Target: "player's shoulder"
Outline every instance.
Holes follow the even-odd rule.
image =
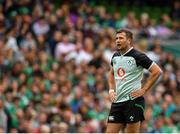
[[[117,56],[121,56],[121,54],[117,51],[115,51],[112,57],[113,58]]]
[[[130,52],[126,54],[126,56],[130,56],[136,58],[134,59],[139,58],[145,56],[146,54],[138,50],[133,48]]]

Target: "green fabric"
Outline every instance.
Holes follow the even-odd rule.
[[[119,20],[115,22],[115,28],[118,29],[119,29],[123,27],[122,22],[123,21]]]
[[[9,14],[10,17],[13,17],[17,15],[18,14],[17,11],[11,11]]]
[[[99,112],[93,111],[95,110],[91,110],[88,112],[88,116],[93,119],[102,120],[106,119],[108,115],[108,113],[103,111]]]
[[[152,114],[153,117],[157,117],[162,111],[161,107],[159,106],[161,105],[155,104],[154,104],[152,108],[153,113]]]
[[[30,85],[34,82],[34,78],[33,77],[29,77],[27,80],[27,84]]]
[[[17,128],[18,128],[19,124],[19,121],[16,115],[12,115],[11,118],[12,116],[11,125],[12,127]]]
[[[41,64],[40,66],[41,70],[47,72],[51,70],[50,65],[51,64],[47,64],[45,65]]]
[[[177,127],[179,133],[180,131],[180,122],[176,125]]]
[[[145,110],[143,106],[139,104],[135,104],[135,106],[141,108],[143,111],[144,113]]]
[[[51,86],[51,84],[49,80],[47,78],[44,82],[46,91],[49,91]]]
[[[21,96],[20,104],[19,104],[21,109],[24,109],[29,103],[29,101],[27,97],[25,96]]]
[[[24,67],[23,73],[25,73],[27,75],[31,75],[33,73],[33,69],[30,67],[26,67],[25,69]]]
[[[40,92],[39,95],[38,93],[35,97],[34,95],[34,100],[37,101],[41,101],[42,95]]]
[[[176,109],[176,105],[175,104],[171,104],[167,107],[169,108],[165,111],[165,117],[170,117],[172,114]]]
[[[11,106],[7,109],[9,114],[10,114],[11,118],[11,123],[10,121],[11,126],[17,128],[19,124],[19,123],[18,119],[16,115],[16,110],[17,110],[14,105],[9,105]]]
[[[33,98],[33,94],[31,90],[28,88],[26,88],[25,94],[28,99],[31,100]]]
[[[164,125],[161,130],[162,130],[162,133],[177,133],[178,131],[177,127],[175,126],[168,126]]]
[[[26,7],[22,7],[18,9],[20,15],[21,14],[29,14],[30,12],[30,10]]]
[[[13,115],[16,114],[16,110],[13,104],[10,104],[7,110],[8,110],[9,113]]]
[[[95,77],[91,74],[89,74],[87,80],[87,84],[91,86],[93,86],[95,83]]]

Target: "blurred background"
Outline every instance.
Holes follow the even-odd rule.
[[[141,132],[164,133],[180,132],[180,27],[179,23],[180,17],[180,2],[175,0],[104,0],[10,0],[0,0],[0,132],[18,133],[36,133],[41,132],[45,133],[54,132],[61,132],[78,133],[83,132],[87,133],[96,132],[100,133],[105,132],[107,118],[111,103],[108,94],[107,74],[110,67],[110,61],[115,49],[115,33],[117,29],[124,28],[130,29],[134,35],[134,47],[139,50],[145,53],[154,61],[160,65],[164,73],[153,88],[145,96],[146,103],[145,118],[146,118],[141,127]],[[143,82],[145,82],[149,74],[145,71]]]

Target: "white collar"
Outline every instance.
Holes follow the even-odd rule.
[[[133,47],[129,48],[123,55],[122,53],[123,56],[133,49]]]

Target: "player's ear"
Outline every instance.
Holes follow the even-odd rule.
[[[127,39],[128,43],[131,44],[131,39]]]

